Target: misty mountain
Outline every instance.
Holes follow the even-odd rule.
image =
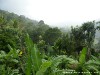
[[[5,11],[5,10],[0,10],[0,17],[2,15],[6,19],[7,22],[12,22],[12,20],[16,20],[21,23],[21,25],[24,25],[24,26],[29,27],[28,29],[30,28],[31,29],[32,27],[34,28],[39,26],[37,26],[39,22],[35,20],[33,20],[26,17],[24,15],[19,15],[14,13],[10,13],[11,12]],[[70,26],[65,26],[65,27],[59,27],[60,30],[65,33],[67,32],[70,32],[70,29],[71,29],[71,25]],[[99,30],[96,30],[95,38],[98,39],[100,38],[100,31]],[[46,27],[48,30],[49,26],[47,24],[44,23],[44,26],[46,26]],[[97,27],[99,24],[94,25]],[[98,22],[97,20],[96,22]],[[31,27],[31,26],[33,26]],[[79,25],[80,26],[80,25]],[[52,26],[53,27],[53,26]],[[75,27],[75,26],[74,26]]]
[[[29,23],[30,22],[34,24],[38,24],[38,21],[34,20],[32,20],[28,18],[23,15],[18,15],[14,13],[10,13],[10,12],[4,10],[0,10],[0,15],[2,15],[7,21],[16,20],[24,21],[25,23]]]

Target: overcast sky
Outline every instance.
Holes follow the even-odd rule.
[[[13,12],[20,15],[25,15],[25,16],[39,21],[40,20],[44,20],[45,22],[46,23],[50,25],[56,25],[61,26],[61,25],[63,26],[68,25],[79,24],[84,22],[89,21],[100,19],[100,0],[0,0],[0,9],[6,10],[10,12]]]

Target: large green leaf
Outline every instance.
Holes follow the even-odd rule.
[[[38,50],[37,46],[34,44],[34,47],[32,51],[31,52],[31,56],[33,67],[35,70],[36,71],[38,71],[42,63],[42,61],[40,53]]]
[[[47,69],[47,68],[51,66],[51,62],[49,61],[45,61],[47,62],[44,62],[41,66],[39,70],[36,74],[37,75],[44,75],[44,73]]]
[[[27,66],[26,69],[26,74],[29,75],[30,75],[30,74],[32,70],[34,74],[36,74],[34,73],[38,71],[40,66],[42,62],[41,57],[36,45],[34,44],[33,43],[31,39],[30,40],[28,33],[25,40],[28,52],[27,56],[27,60],[26,65]]]
[[[85,47],[84,47],[81,52],[79,59],[79,63],[82,65],[85,63],[86,59],[87,48]]]
[[[32,68],[31,58],[29,54],[27,55],[26,66],[26,72],[25,70],[26,75],[31,75],[31,66]]]
[[[26,66],[26,75],[31,75],[32,62],[31,61],[31,53],[32,45],[34,45],[30,43],[32,43],[30,39],[28,33],[25,39],[26,44],[27,48],[28,52],[27,50],[28,53],[27,53]]]

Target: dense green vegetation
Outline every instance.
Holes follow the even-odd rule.
[[[0,10],[0,75],[100,75],[100,37],[96,45],[95,42],[96,32],[100,30],[99,22],[94,22],[96,21],[91,22],[87,22],[81,25],[82,26],[71,27],[71,28],[70,32],[61,32],[63,31],[56,27],[50,27],[49,25],[45,24],[43,20],[39,21],[31,20],[27,18],[22,15],[19,16],[13,13],[10,13],[6,11]],[[98,23],[98,27],[97,25]]]

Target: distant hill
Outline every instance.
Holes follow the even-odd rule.
[[[32,20],[28,18],[23,15],[18,15],[14,13],[10,13],[10,12],[4,10],[0,10],[0,15],[2,15],[7,21],[14,20],[24,21],[26,23],[32,22],[33,24],[37,24],[38,22],[39,21],[33,20]]]
[[[14,21],[17,21],[18,24],[21,29],[23,26],[24,29],[30,31],[28,30],[32,30],[42,26],[42,28],[45,27],[44,30],[47,30],[49,27],[49,25],[45,24],[43,20],[43,23],[41,19],[39,22],[35,20],[30,19],[26,17],[23,15],[18,15],[14,13],[10,13],[10,12],[4,10],[0,10],[0,18],[3,17],[7,23],[12,24],[13,24]],[[42,22],[42,23],[41,24],[41,22]]]

